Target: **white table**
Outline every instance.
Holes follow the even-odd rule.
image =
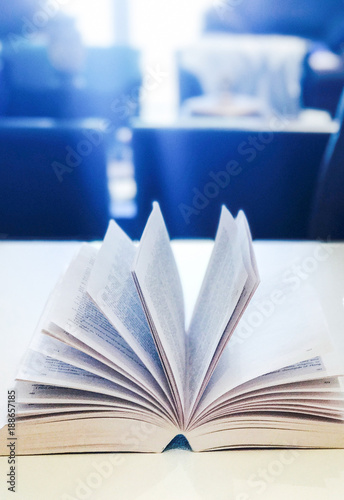
[[[182,450],[173,450],[157,455],[123,454],[97,454],[17,457],[17,491],[15,495],[7,491],[6,478],[8,471],[7,457],[0,457],[0,498],[26,500],[47,499],[52,500],[107,499],[114,498],[124,500],[173,499],[242,500],[261,499],[338,500],[344,497],[344,450],[299,450],[234,451],[197,454]],[[17,243],[2,241],[0,245],[0,396],[3,407],[7,401],[7,390],[11,387],[18,363],[25,350],[50,290],[78,247],[80,243]],[[309,243],[257,242],[255,247],[262,276],[281,273],[284,268],[295,277],[299,275],[300,286],[307,282],[321,286],[321,299],[332,329],[343,327],[344,267],[344,244],[332,245],[329,259],[323,246],[319,252],[317,244]],[[176,242],[174,247],[189,299],[188,308],[192,305],[211,249],[210,242]],[[343,343],[337,347],[344,350],[344,332]]]
[[[249,132],[253,131],[260,132],[270,132],[274,133],[285,132],[290,132],[310,134],[315,133],[328,135],[337,132],[339,128],[338,121],[331,118],[328,112],[310,108],[301,110],[298,116],[294,118],[286,117],[281,114],[274,112],[265,116],[254,117],[246,116],[225,117],[213,116],[190,116],[186,115],[178,117],[168,117],[165,119],[134,119],[133,123],[136,128],[149,129],[155,128],[164,129],[208,129]]]

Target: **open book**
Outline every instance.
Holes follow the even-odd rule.
[[[24,454],[118,451],[161,452],[177,434],[184,434],[194,451],[244,447],[344,447],[344,403],[340,369],[322,312],[312,291],[301,293],[286,288],[273,301],[283,305],[265,314],[262,324],[258,312],[271,303],[271,284],[262,283],[252,301],[259,279],[249,228],[244,214],[240,212],[235,220],[223,206],[214,246],[191,319],[186,327],[183,292],[169,237],[158,205],[155,203],[138,248],[113,220],[100,247],[84,243],[51,294],[17,376],[16,393],[16,453]],[[6,455],[9,429],[5,425],[0,432],[0,454]]]

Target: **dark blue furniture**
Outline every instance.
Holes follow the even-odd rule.
[[[332,135],[326,149],[319,173],[313,204],[310,223],[310,237],[314,239],[321,239],[344,240],[344,92],[343,92],[337,112],[337,118],[340,124],[339,132]]]
[[[103,238],[109,219],[109,200],[106,171],[105,132],[100,122],[57,122],[45,120],[1,120],[0,125],[0,230],[1,238],[12,239],[75,239],[86,240]]]
[[[138,193],[137,200],[140,219],[137,225],[142,228],[151,208],[152,201],[157,199],[160,203],[171,237],[214,237],[222,204],[226,205],[235,215],[242,208],[247,215],[254,238],[271,239],[299,239],[308,238],[308,225],[312,198],[321,159],[330,133],[300,132],[284,130],[272,132],[267,128],[264,133],[254,128],[243,130],[192,125],[184,126],[177,124],[173,127],[135,126],[133,135],[134,159]],[[228,175],[219,174],[226,171]]]

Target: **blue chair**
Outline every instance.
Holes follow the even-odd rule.
[[[104,128],[99,120],[92,124],[85,122],[57,122],[45,120],[5,120],[0,121],[0,233],[2,238],[11,239],[65,239],[88,240],[103,238],[109,219],[109,198],[107,180]]]
[[[322,156],[330,133],[315,133],[280,131],[260,133],[258,129],[242,130],[202,126],[193,124],[168,127],[135,126],[133,137],[134,161],[137,186],[137,200],[139,217],[138,226],[142,228],[151,208],[152,201],[157,199],[160,203],[171,237],[214,237],[222,204],[226,205],[235,215],[242,208],[248,217],[254,238],[271,239],[308,239],[308,225],[312,198]],[[258,148],[249,144],[250,136],[258,140]]]
[[[344,240],[344,90],[337,111],[337,118],[340,124],[339,132],[332,135],[327,146],[320,169],[315,193],[310,221],[309,232],[309,236],[313,239],[321,239]]]

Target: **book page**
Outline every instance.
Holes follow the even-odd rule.
[[[121,409],[125,411],[136,411],[138,418],[147,417],[154,418],[158,422],[162,422],[161,414],[153,412],[149,409],[130,401],[107,395],[96,392],[94,393],[88,391],[55,386],[45,385],[22,381],[17,381],[15,387],[18,406],[27,407],[27,414],[34,416],[42,413],[41,409],[45,408],[43,413],[52,413],[64,411],[65,408],[74,408],[74,411],[84,411],[88,408],[92,411],[100,407],[104,410],[108,409],[110,411]]]
[[[42,331],[45,335],[57,340],[79,352],[87,355],[113,370],[135,384],[149,394],[166,409],[174,411],[167,397],[160,386],[143,365],[138,369],[134,371],[130,367],[126,366],[126,368],[120,367],[109,359],[109,355],[107,351],[105,356],[99,353],[101,349],[95,350],[60,328],[56,325],[50,322],[44,327]]]
[[[311,360],[307,360],[260,377],[249,381],[233,389],[214,400],[207,398],[207,390],[204,394],[198,406],[190,427],[194,428],[203,420],[205,416],[211,414],[219,407],[231,405],[232,401],[266,394],[269,395],[282,393],[290,396],[296,393],[301,393],[306,394],[310,392],[315,392],[316,394],[330,392],[334,394],[343,394],[343,388],[337,377],[328,376],[325,368],[320,357]],[[295,376],[296,372],[298,380],[295,383]]]
[[[124,495],[114,493],[119,480],[124,484],[123,491],[127,491],[126,486],[127,480],[135,482],[136,474],[141,474],[141,468],[142,458],[144,463],[149,459],[148,453],[161,453],[166,446],[178,434],[178,429],[173,425],[164,421],[155,419],[155,423],[149,421],[144,414],[141,418],[137,412],[129,416],[123,416],[117,411],[112,418],[108,418],[106,413],[84,415],[82,421],[78,415],[65,417],[60,415],[24,420],[20,421],[20,436],[16,450],[16,455],[65,454],[60,457],[56,457],[56,464],[64,462],[69,459],[66,454],[81,453],[101,453],[129,452],[129,455],[115,456],[114,469],[114,488],[103,487],[109,475],[100,476],[101,480],[105,476],[102,490],[98,488],[99,482],[93,483],[97,487],[91,491],[93,498],[102,496],[105,490],[105,498],[128,497]],[[77,465],[82,456],[70,458],[70,474],[74,479],[75,486],[79,477],[88,482],[91,469],[87,467],[81,468]],[[46,494],[37,494],[30,498],[58,498],[55,490],[49,495],[49,485],[52,480],[50,476],[53,469],[58,481],[62,480],[50,463],[42,473],[48,476]],[[0,455],[8,456],[9,452],[7,445],[7,428],[2,428],[0,432]],[[151,469],[152,474],[156,476],[156,454],[149,463],[143,474]],[[76,491],[76,498],[86,498],[89,493],[82,488],[77,489],[73,486],[72,492]],[[107,460],[110,455],[99,456],[95,455],[88,459],[92,461]],[[142,456],[133,461],[128,458],[134,452],[146,453],[146,456]],[[61,487],[59,498],[68,498],[69,494],[63,494],[67,488]],[[34,491],[29,477],[26,483],[28,491]],[[141,493],[140,488],[135,488],[136,495],[129,498],[138,498]],[[29,462],[35,465],[37,461],[31,458]],[[41,463],[49,460],[43,457]],[[25,491],[25,482],[21,491]],[[42,474],[40,467],[37,474]],[[118,467],[122,462],[126,465]],[[26,495],[20,497],[28,499]],[[75,498],[73,492],[71,498]]]
[[[50,357],[29,348],[17,375],[17,380],[37,383],[49,385],[54,385],[66,388],[85,390],[115,397],[121,399],[124,407],[127,401],[131,402],[148,409],[165,419],[168,420],[161,410],[141,396],[111,381],[104,379],[97,375],[64,362]]]
[[[259,284],[259,275],[253,248],[251,236],[246,218],[243,212],[241,210],[236,219],[238,234],[240,241],[240,245],[243,262],[248,275],[246,282],[238,302],[222,336],[208,370],[206,381],[207,383],[223,351],[235,329],[244,311],[254,294]]]
[[[174,396],[180,418],[182,418],[182,411],[184,399],[185,374],[185,323],[183,294],[180,280],[176,264],[163,218],[158,204],[154,202],[153,209],[142,237],[133,268],[133,274],[156,344]]]
[[[46,385],[25,381],[21,381],[17,380],[15,384],[15,388],[17,396],[17,402],[21,404],[75,404],[90,404],[111,406],[111,405],[115,406],[118,402],[118,398],[111,396],[82,390]]]
[[[261,387],[261,389],[254,388],[253,384],[244,384],[240,389],[232,391],[212,404],[208,407],[204,408],[192,422],[190,428],[194,428],[205,423],[223,416],[228,416],[244,412],[258,411],[259,407],[261,411],[275,411],[276,405],[285,405],[286,409],[298,404],[306,406],[309,411],[316,412],[320,409],[326,407],[328,411],[333,411],[333,417],[335,417],[335,413],[344,403],[344,396],[342,387],[330,383],[335,379],[327,378],[320,378],[280,385],[275,385],[277,380],[273,380],[273,384],[263,387],[268,382],[260,379],[256,379],[256,387]],[[318,372],[314,371],[316,377],[320,376]]]
[[[223,207],[213,250],[195,308],[187,336],[187,355],[188,377],[187,405],[189,413],[199,397],[207,373],[218,348],[222,349],[221,340],[226,333],[224,344],[227,342],[232,332],[255,288],[257,280],[246,245],[245,261],[243,255],[243,233],[238,228],[237,224],[227,209]],[[215,367],[215,362],[211,367],[212,371]]]
[[[268,414],[245,416],[226,417],[199,427],[185,435],[194,451],[220,450],[234,448],[317,448],[344,448],[344,424],[340,421],[324,420],[300,414],[296,416],[285,413],[280,415]],[[310,488],[309,499],[313,494],[313,489]],[[292,493],[287,496],[283,498],[292,498]],[[279,498],[273,495],[269,498]],[[322,494],[317,498],[321,498]]]
[[[156,398],[149,394],[139,386],[115,370],[90,356],[72,347],[68,346],[57,340],[37,332],[30,345],[30,349],[49,357],[77,367],[117,384],[125,389],[133,392],[148,400],[155,405],[159,407],[159,403]]]
[[[131,274],[131,270],[136,251],[135,245],[114,221],[110,221],[109,227],[94,263],[87,286],[87,291],[94,302],[144,364],[163,389],[169,396],[169,389],[159,356],[157,352],[147,320],[145,315]]]
[[[55,426],[57,422],[67,422],[70,424],[74,421],[79,422],[80,427],[80,420],[84,421],[88,419],[105,419],[114,421],[131,419],[159,426],[164,425],[171,425],[166,422],[162,422],[161,418],[142,408],[135,408],[135,405],[127,402],[125,407],[120,404],[116,407],[112,408],[95,407],[77,406],[73,408],[69,407],[56,407],[46,408],[36,407],[36,416],[31,411],[23,410],[21,405],[18,405],[18,414],[17,421],[20,425],[22,430],[23,425],[34,424],[47,424],[51,423]],[[90,452],[96,451],[94,447]],[[76,432],[79,432],[76,427]]]
[[[248,276],[239,300],[231,317],[225,329],[217,346],[213,357],[208,368],[194,405],[194,409],[199,401],[217,365],[224,350],[236,327],[243,313],[254,294],[259,284],[259,277],[257,265],[253,248],[251,235],[247,221],[244,213],[240,211],[235,221],[238,229],[238,236],[240,240],[241,253],[244,265],[247,272]]]
[[[50,304],[50,310],[46,313],[47,319],[43,328],[49,332],[50,328],[49,323],[52,323],[107,358],[118,366],[122,372],[126,372],[153,390],[157,398],[161,399],[160,391],[155,390],[156,383],[150,372],[132,349],[89,297],[86,290],[97,253],[96,249],[90,245],[84,244],[77,255],[68,268]],[[167,383],[165,383],[167,392]]]
[[[270,283],[262,283],[253,300],[245,312],[239,325],[224,352],[206,389],[199,409],[210,404],[224,394],[249,381],[278,370],[290,379],[296,381],[303,376],[307,370],[313,375],[315,370],[322,371],[322,378],[328,374],[338,374],[338,364],[330,355],[332,348],[327,325],[321,306],[312,287],[306,287],[297,291],[284,288],[279,284],[279,303],[272,308],[268,299],[275,290]],[[264,316],[261,312],[265,306],[266,310],[270,307],[268,316]],[[253,318],[256,322],[259,318],[264,320],[257,322],[256,326],[251,326]],[[327,360],[327,366],[320,360]]]
[[[72,405],[64,404],[61,405],[57,404],[50,405],[30,404],[24,404],[18,403],[16,410],[17,417],[21,418],[26,417],[34,417],[45,415],[61,413],[65,414],[68,413],[81,412],[79,411],[88,412],[103,411],[112,412],[114,408],[104,405],[78,405],[70,404]]]
[[[63,330],[89,345],[94,346],[99,342],[105,340],[107,346],[117,359],[117,363],[132,366],[135,371],[135,365],[142,366],[142,363],[132,350],[115,329],[97,308],[89,297],[87,296],[86,289],[92,267],[94,263],[97,252],[95,248],[88,244],[83,244],[79,252],[70,264],[57,289],[55,295],[51,301],[49,310],[46,315],[49,320]]]
[[[310,403],[319,401],[331,404],[334,402],[344,402],[344,393],[340,390],[322,390],[317,392],[309,386],[306,392],[305,387],[305,380],[299,388],[297,387],[298,383],[279,385],[272,387],[255,390],[251,391],[231,397],[216,405],[215,410],[221,410],[235,407],[235,405],[242,404],[248,405],[252,403],[276,401],[283,401],[287,402],[304,401]],[[324,379],[319,380],[324,381]]]

